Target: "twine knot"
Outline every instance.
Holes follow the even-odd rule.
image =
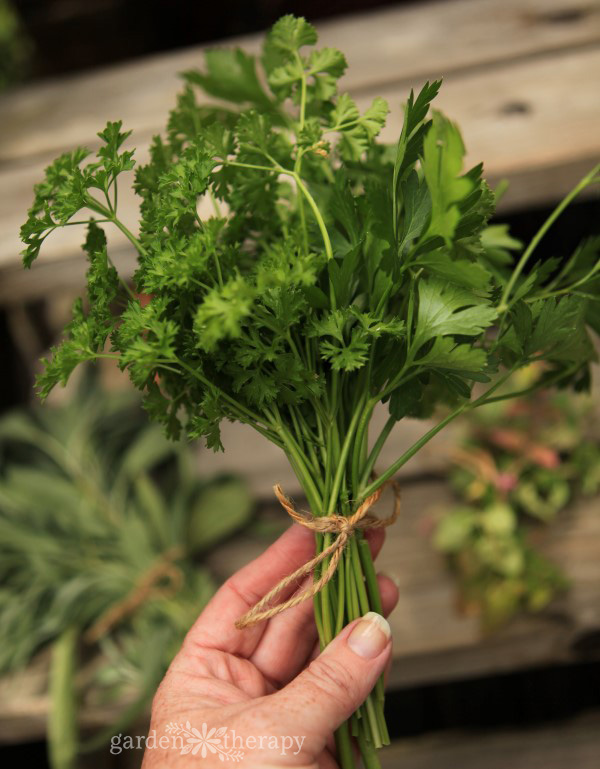
[[[326,516],[315,516],[307,512],[296,510],[291,500],[285,496],[280,485],[274,486],[274,492],[281,505],[295,522],[315,532],[324,534],[331,533],[336,535],[334,541],[297,570],[284,578],[235,623],[237,629],[244,629],[276,615],[314,596],[333,578],[346,545],[356,530],[387,527],[395,522],[400,512],[400,490],[398,484],[389,480],[362,502],[354,513],[348,516],[337,514]],[[323,573],[305,589],[295,594],[290,598],[272,606],[271,601],[286,587],[312,572],[326,559],[330,559]],[[380,518],[370,513],[371,507],[376,503],[387,486],[391,486],[394,492],[394,507],[392,512],[387,518]]]

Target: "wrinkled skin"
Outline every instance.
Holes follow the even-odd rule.
[[[390,664],[391,642],[373,659],[362,659],[345,643],[354,625],[346,629],[319,655],[311,600],[256,626],[240,631],[234,627],[234,622],[283,577],[308,560],[315,553],[312,533],[295,524],[263,554],[224,584],[194,624],[159,688],[153,701],[150,735],[155,730],[157,741],[166,735],[165,726],[173,723],[197,729],[200,736],[206,723],[205,734],[213,728],[227,727],[230,741],[233,732],[244,739],[244,744],[226,743],[229,748],[244,748],[244,758],[239,762],[247,769],[333,769],[337,767],[333,731],[344,722],[369,693],[378,677]],[[180,747],[146,749],[142,769],[182,769],[200,763],[203,769],[212,769],[232,762],[222,760],[201,737],[195,744],[197,754],[181,755]],[[378,577],[385,613],[389,613],[397,601],[397,589],[388,577]],[[383,544],[383,530],[374,530],[368,534],[372,552],[375,557]],[[256,737],[256,746],[249,750],[245,739],[250,736]]]

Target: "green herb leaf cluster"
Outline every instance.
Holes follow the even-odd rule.
[[[42,649],[54,650],[50,686],[50,752],[70,750],[75,754],[83,746],[77,734],[75,717],[68,723],[62,717],[69,702],[93,706],[101,702],[115,705],[114,721],[91,739],[101,746],[119,729],[127,727],[143,712],[200,608],[207,603],[217,586],[216,577],[198,558],[248,522],[253,504],[245,487],[237,478],[198,478],[194,451],[165,439],[158,425],[148,425],[136,396],[104,392],[85,377],[74,399],[64,406],[11,412],[0,421],[0,675],[21,670]],[[65,638],[71,638],[68,670],[55,662]],[[145,599],[135,605],[131,598],[144,586]],[[85,639],[85,654],[78,656]],[[65,766],[54,758],[52,766]]]

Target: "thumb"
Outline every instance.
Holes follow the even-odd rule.
[[[297,729],[301,727],[308,736],[325,741],[357,708],[367,697],[391,657],[391,631],[388,622],[379,614],[371,612],[345,628],[302,673],[283,689],[272,697],[278,704],[277,710],[285,721]]]

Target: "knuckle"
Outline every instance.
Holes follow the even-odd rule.
[[[310,664],[306,672],[310,684],[322,694],[341,702],[347,702],[351,694],[353,687],[353,679],[351,674],[344,666],[334,659],[324,658],[315,661]]]

